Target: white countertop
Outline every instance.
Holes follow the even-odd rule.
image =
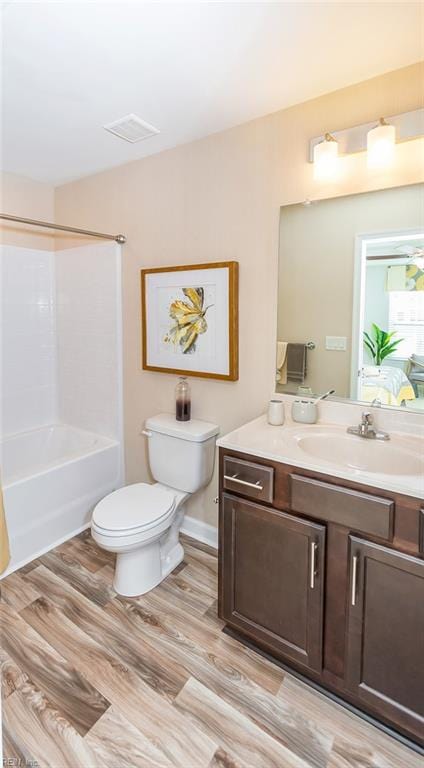
[[[366,440],[360,437],[349,436],[348,441],[352,440],[357,454],[361,456],[362,446],[370,457],[373,451],[380,452],[377,457],[384,459],[390,450],[400,451],[403,457],[411,456],[411,465],[421,465],[419,474],[398,474],[393,470],[387,473],[370,471],[355,466],[355,462],[343,465],[337,455],[330,459],[327,452],[327,459],[307,453],[300,446],[302,437],[330,435],[331,439],[344,440],[347,425],[330,422],[320,422],[314,425],[297,424],[287,417],[284,426],[272,426],[267,423],[266,416],[263,415],[220,438],[216,443],[219,447],[286,464],[382,489],[424,499],[424,470],[424,446],[424,441],[421,436],[402,432],[391,432],[391,441]],[[389,464],[396,467],[396,463],[392,460]]]

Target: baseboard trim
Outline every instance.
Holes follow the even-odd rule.
[[[191,537],[196,540],[206,544],[218,550],[218,529],[215,527],[190,516],[185,515],[181,529],[181,532]]]

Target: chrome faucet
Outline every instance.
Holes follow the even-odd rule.
[[[353,434],[366,439],[389,440],[390,436],[388,433],[376,430],[373,425],[373,415],[369,412],[363,412],[360,424],[356,427],[348,427],[347,430],[348,434]]]

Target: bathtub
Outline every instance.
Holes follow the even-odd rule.
[[[122,449],[118,441],[62,424],[57,424],[36,429],[5,438],[0,444],[0,459],[4,500],[11,552],[11,561],[2,578],[62,542],[80,532],[89,525],[93,507],[102,497],[122,484]]]

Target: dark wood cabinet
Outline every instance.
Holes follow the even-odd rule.
[[[376,709],[399,725],[422,737],[424,731],[424,561],[356,537],[350,537],[350,574],[346,681],[349,688],[360,700]]]
[[[322,665],[323,599],[325,541],[325,527],[225,493],[223,499],[223,566],[227,575],[225,580],[222,613],[224,619],[270,648],[299,663],[319,671]]]
[[[231,629],[294,670],[420,746],[424,744],[424,509],[419,499],[374,488],[221,448],[220,465],[219,614]]]

